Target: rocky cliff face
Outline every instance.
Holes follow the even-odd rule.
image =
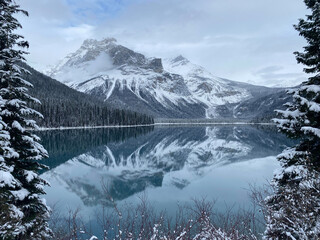
[[[79,49],[62,60],[58,65],[47,72],[48,75],[77,90],[94,96],[108,102],[117,108],[128,109],[152,115],[157,118],[223,118],[227,115],[232,118],[237,118],[240,114],[234,114],[235,107],[241,103],[257,96],[261,97],[273,93],[274,89],[239,83],[216,77],[202,67],[192,63],[181,55],[173,59],[148,58],[143,55],[118,44],[114,38],[107,38],[100,41],[90,39],[85,41]]]

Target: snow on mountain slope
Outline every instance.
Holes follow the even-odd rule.
[[[216,111],[216,107],[227,104],[234,104],[251,98],[252,96],[250,91],[240,85],[236,85],[230,84],[231,81],[225,80],[214,76],[209,72],[203,68],[192,63],[181,56],[171,59],[165,59],[163,63],[161,58],[147,58],[143,55],[118,44],[114,38],[107,38],[100,41],[90,39],[85,41],[81,47],[75,52],[70,54],[61,61],[57,66],[46,72],[50,76],[75,89],[82,92],[93,95],[107,101],[115,107],[129,109],[153,115],[154,117],[175,118],[219,118],[220,114]]]
[[[181,55],[177,57],[172,59],[166,59],[163,61],[164,67],[167,71],[175,73],[181,75],[185,80],[186,84],[193,96],[197,101],[205,103],[208,107],[230,103],[237,103],[247,98],[250,98],[251,96],[250,92],[245,89],[237,87],[233,87],[229,85],[227,81],[221,78],[215,76],[202,67],[192,63]]]

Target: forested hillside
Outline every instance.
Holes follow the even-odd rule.
[[[21,63],[23,67],[27,69],[32,74],[24,76],[26,80],[33,84],[34,88],[30,88],[30,94],[40,100],[42,104],[36,104],[32,107],[34,108],[44,115],[44,119],[39,119],[38,122],[39,126],[44,127],[58,127],[62,126],[66,127],[83,126],[121,125],[149,124],[153,122],[153,118],[146,115],[130,111],[115,109],[103,102],[89,95],[76,91],[53,79],[37,71],[24,63]]]

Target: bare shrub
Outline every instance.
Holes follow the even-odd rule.
[[[254,190],[251,186],[251,195],[254,204],[252,209],[248,210],[225,205],[225,209],[219,211],[215,206],[216,201],[209,201],[205,198],[194,199],[191,205],[178,205],[177,211],[173,214],[155,209],[145,193],[138,195],[138,204],[126,203],[119,206],[114,200],[108,192],[107,184],[101,183],[106,196],[106,206],[102,206],[100,211],[96,214],[95,218],[100,232],[95,234],[99,235],[99,239],[108,240],[148,240],[203,240],[207,239],[250,240],[256,240],[264,227],[263,217],[257,215],[257,206],[265,211],[262,200],[264,195],[262,191]],[[55,234],[55,239],[60,240],[67,240],[98,239],[86,225],[80,215],[80,208],[73,211],[69,211],[66,218],[61,216],[63,215],[54,209],[51,221],[51,226]]]

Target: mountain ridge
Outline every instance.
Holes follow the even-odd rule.
[[[223,119],[227,116],[235,119],[239,118],[248,118],[243,114],[239,114],[236,109],[238,105],[251,99],[259,100],[259,98],[273,95],[284,91],[284,89],[270,88],[237,82],[217,77],[202,67],[192,63],[181,55],[171,59],[149,58],[117,43],[115,38],[106,38],[100,41],[92,39],[85,40],[78,50],[68,55],[55,67],[50,70],[47,74],[74,89],[96,97],[118,108],[129,109],[151,115],[156,118],[182,118],[186,119],[203,118]],[[251,114],[250,119],[257,117]],[[282,108],[279,103],[276,107]],[[260,111],[260,116],[264,111]]]

